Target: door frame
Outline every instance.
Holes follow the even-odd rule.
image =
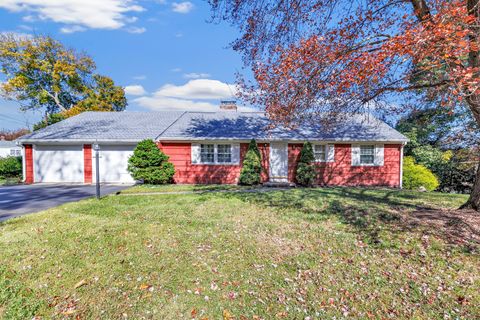
[[[272,182],[288,182],[288,144],[287,142],[283,142],[279,141],[281,142],[270,142],[269,173],[269,181]],[[274,164],[272,160],[274,159],[273,154],[274,150],[277,145],[277,150],[279,150],[280,146],[284,147],[285,158],[283,162],[284,168],[284,175],[278,176],[273,175]]]

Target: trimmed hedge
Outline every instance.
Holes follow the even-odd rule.
[[[412,190],[417,190],[423,186],[427,191],[433,191],[439,187],[439,182],[436,176],[428,169],[424,165],[416,164],[413,157],[408,156],[404,158],[403,165],[403,184],[404,188]]]
[[[169,157],[162,152],[157,146],[153,140],[148,139],[140,142],[135,149],[133,154],[128,161],[128,170],[135,180],[143,180],[144,183],[151,184],[165,184],[173,182],[173,177],[175,173],[174,165],[168,161]]]

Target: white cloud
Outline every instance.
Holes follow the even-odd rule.
[[[228,99],[235,95],[236,90],[234,85],[230,85],[217,80],[202,79],[189,80],[185,85],[178,86],[171,84],[167,84],[161,87],[154,95],[169,97],[188,99]]]
[[[34,29],[34,28],[28,25],[27,25],[21,24],[23,25],[19,25],[18,28],[24,30],[29,31],[33,31]]]
[[[146,75],[136,75],[138,76],[134,76],[133,79],[136,80],[145,80],[147,78]]]
[[[187,1],[178,3],[176,2],[172,3],[172,11],[183,14],[186,14],[193,10],[194,6],[190,1]]]
[[[146,28],[142,27],[130,27],[125,30],[129,33],[136,34],[141,34],[145,32],[146,32]]]
[[[139,85],[129,85],[124,88],[124,90],[127,95],[138,96],[144,95],[147,93],[143,86]]]
[[[212,103],[203,101],[196,101],[192,100],[180,99],[157,96],[153,96],[145,97],[141,97],[133,100],[134,102],[143,107],[147,108],[151,110],[170,110],[174,109],[178,110],[201,111],[218,111],[219,106]]]
[[[173,72],[177,73],[182,71],[182,69],[177,67],[178,68],[174,68],[169,71]]]
[[[201,79],[187,81],[184,85],[165,84],[152,95],[139,97],[132,101],[138,105],[152,110],[170,110],[209,111],[218,111],[220,100],[234,99],[235,89],[234,85],[230,85],[217,80]],[[252,111],[252,109],[247,107],[239,107],[239,111]]]
[[[175,37],[178,38],[184,37],[182,36],[185,35],[181,32],[177,32],[176,34],[175,32]]]
[[[78,27],[101,29],[118,29],[123,27],[127,24],[133,22],[136,18],[129,15],[133,13],[144,11],[144,8],[137,4],[135,0],[0,0],[0,7],[13,12],[24,12],[28,14],[22,19],[29,22],[37,20],[49,20],[55,22],[64,24],[69,28]]]
[[[207,73],[186,73],[188,74],[184,74],[183,77],[189,79],[194,79],[209,78],[211,75]]]
[[[73,26],[67,26],[60,28],[60,32],[63,33],[68,34],[78,32],[82,32],[86,30],[87,29],[81,26],[75,25],[71,25]]]

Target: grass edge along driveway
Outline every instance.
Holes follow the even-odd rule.
[[[451,210],[465,201],[465,196],[403,191],[351,188],[326,188],[322,189],[296,189],[263,193],[226,193],[108,197],[98,201],[91,199],[69,204],[34,215],[0,223],[0,318],[55,318],[252,319],[345,318],[446,318],[471,319],[480,317],[479,259],[475,237],[463,241],[451,233],[448,224],[460,223],[457,229],[476,228],[476,219],[468,216],[459,223]],[[448,220],[433,219],[434,212]]]

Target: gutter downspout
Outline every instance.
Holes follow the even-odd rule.
[[[400,183],[399,188],[400,190],[403,189],[403,163],[404,147],[406,143],[402,143],[400,151],[400,181],[399,179]]]

